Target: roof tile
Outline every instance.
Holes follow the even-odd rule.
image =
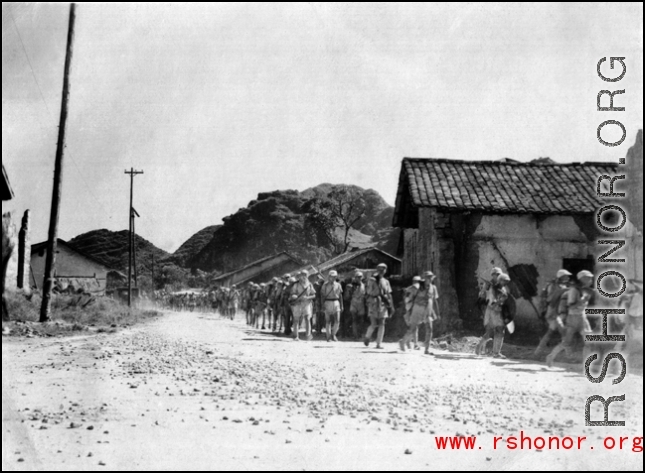
[[[419,207],[435,207],[445,209],[478,210],[494,212],[555,214],[576,214],[593,213],[602,203],[595,193],[597,176],[615,172],[616,165],[609,163],[586,163],[544,164],[492,161],[468,161],[441,159],[404,158],[403,170],[408,178],[403,181],[409,185],[412,204]]]

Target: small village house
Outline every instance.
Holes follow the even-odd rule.
[[[80,289],[93,295],[105,295],[108,278],[117,273],[93,258],[77,250],[62,239],[58,239],[55,270],[56,285],[60,291],[70,289],[75,292]],[[41,288],[44,280],[45,262],[47,254],[47,241],[32,246],[31,250],[32,284]]]
[[[212,279],[212,285],[220,287],[229,287],[246,283],[253,282],[258,283],[267,282],[274,277],[281,277],[286,273],[292,272],[303,266],[303,263],[285,251],[253,262],[239,269],[219,276]]]
[[[326,279],[328,274],[332,270],[336,270],[342,280],[349,280],[357,269],[364,272],[374,271],[377,265],[383,263],[387,264],[388,268],[388,278],[392,276],[401,274],[401,260],[375,247],[359,249],[344,253],[329,260],[315,267],[306,268],[312,280],[319,274]]]
[[[393,226],[402,228],[403,276],[408,278],[429,269],[436,273],[442,315],[450,321],[460,321],[473,328],[479,326],[481,314],[476,304],[480,281],[489,278],[491,268],[498,266],[510,275],[512,282],[511,290],[517,301],[517,323],[519,328],[538,327],[539,292],[561,267],[575,273],[583,269],[594,270],[599,231],[595,222],[595,212],[605,203],[596,196],[597,179],[602,175],[615,175],[618,165],[611,163],[580,163],[558,164],[546,158],[523,164],[512,160],[492,161],[462,161],[458,160],[405,158],[401,167]]]

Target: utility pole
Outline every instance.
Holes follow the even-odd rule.
[[[133,199],[133,195],[134,179],[135,175],[143,174],[143,171],[136,171],[132,167],[130,171],[125,170],[125,174],[129,174],[131,179],[130,186],[130,194],[129,217],[129,262],[128,285],[128,306],[131,307],[132,303],[132,296],[133,250],[133,245],[134,241],[133,236],[133,222],[134,218]]]
[[[138,288],[138,279],[137,258],[136,232],[136,218],[139,218],[140,216],[136,210],[132,207],[132,231],[131,233],[133,262],[134,286]]]
[[[152,268],[151,266],[152,282],[152,289],[153,293],[156,289],[155,282],[155,262],[154,253],[152,253],[151,256]]]
[[[40,317],[40,322],[44,323],[50,320],[51,296],[53,285],[53,275],[55,264],[57,248],[57,240],[62,183],[63,163],[65,143],[65,136],[67,121],[70,84],[69,79],[73,49],[73,42],[76,6],[73,2],[70,6],[67,41],[66,56],[64,68],[63,86],[55,163],[50,220],[43,286],[43,293]]]

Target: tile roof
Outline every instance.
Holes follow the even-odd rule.
[[[360,249],[344,253],[324,262],[317,266],[309,265],[301,268],[294,273],[304,270],[308,272],[310,277],[319,274],[327,272],[351,261],[356,258],[371,252],[377,252],[394,261],[401,263],[401,260],[375,247],[370,247],[368,248]]]
[[[497,213],[578,214],[592,213],[603,204],[596,194],[597,179],[602,174],[610,175],[616,172],[617,165],[613,163],[578,163],[556,164],[543,160],[530,163],[522,163],[510,160],[494,161],[472,161],[426,158],[404,158],[401,169],[394,220],[394,226],[405,226],[405,214],[410,208],[432,207],[444,210],[463,210]]]
[[[226,279],[235,274],[252,268],[255,266],[259,266],[266,262],[273,260],[278,264],[283,261],[291,260],[297,264],[303,264],[299,260],[287,252],[282,252],[277,254],[266,257],[255,261],[245,266],[240,268],[221,275],[211,280],[215,282]]]
[[[356,258],[371,252],[375,251],[381,253],[386,256],[392,259],[400,262],[401,260],[379,249],[374,247],[372,247],[359,250],[353,251],[342,254],[327,261],[319,265],[318,269],[321,273],[332,269],[348,262]]]
[[[86,259],[104,268],[109,272],[115,272],[113,269],[107,266],[96,258],[95,257],[77,249],[77,248],[63,239],[57,238],[57,246],[64,246],[74,252]],[[42,250],[47,251],[48,241],[44,241],[31,246],[31,253],[37,253]]]

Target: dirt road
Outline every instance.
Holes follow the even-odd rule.
[[[356,343],[297,342],[248,329],[242,321],[230,322],[211,314],[169,313],[154,322],[115,334],[63,339],[3,339],[2,354],[3,470],[120,470],[124,469],[265,470],[337,470],[542,469],[594,468],[642,469],[642,453],[631,452],[633,436],[642,436],[642,375],[631,374],[618,386],[590,383],[581,373],[581,367],[563,365],[550,369],[543,364],[476,358],[472,355],[435,351],[435,356],[425,357],[418,352],[398,353],[395,344],[380,352]],[[509,443],[501,439],[494,450],[493,437],[519,435],[520,431],[533,436],[587,436],[580,450],[508,450]],[[626,402],[611,405],[611,418],[628,419],[625,427],[584,427],[584,401],[592,394],[608,396],[626,394]],[[436,436],[472,436],[478,436],[473,450],[438,449]],[[627,437],[621,449],[605,450],[603,440],[606,436]],[[602,419],[599,403],[593,410],[595,419]]]

